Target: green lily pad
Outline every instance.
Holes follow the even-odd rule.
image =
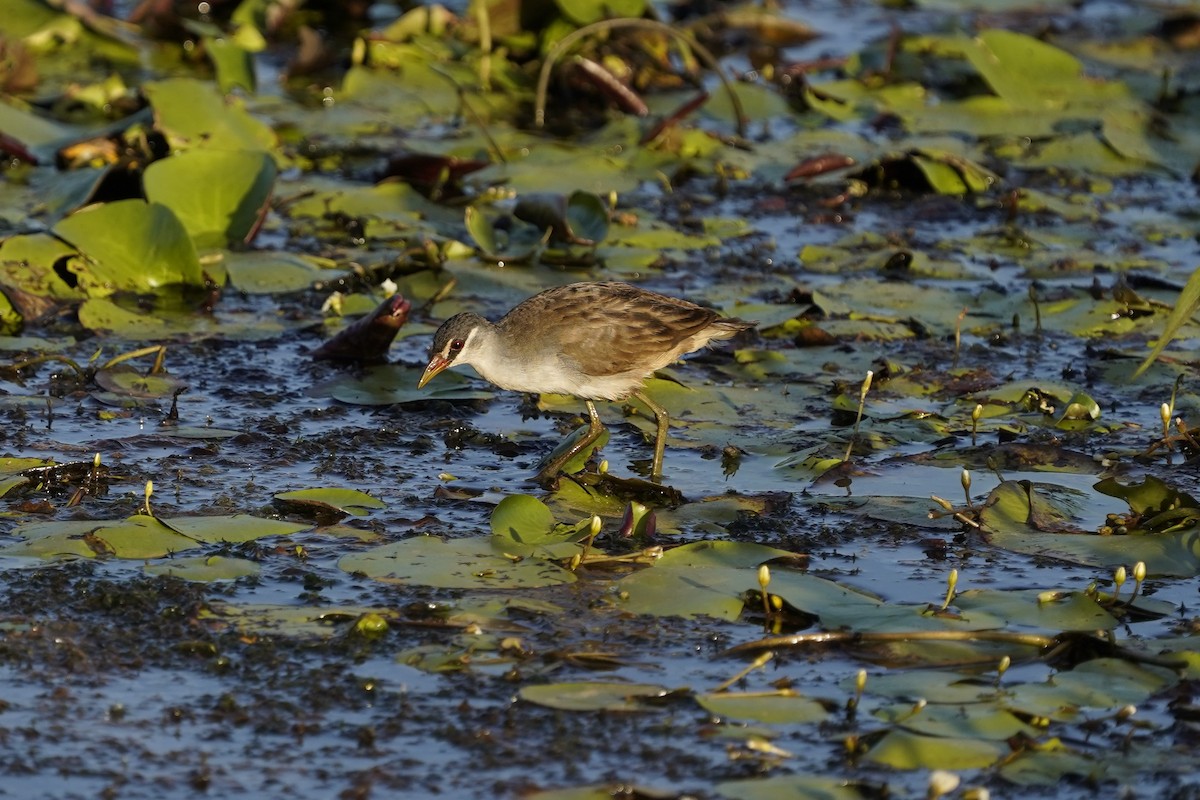
[[[144,172],[143,181],[147,200],[170,207],[199,249],[216,248],[247,243],[263,217],[277,172],[274,160],[264,152],[196,149],[178,153],[150,164]]]
[[[653,567],[634,573],[618,582],[623,599],[620,607],[631,613],[694,618],[704,616],[730,620],[738,618],[743,608],[743,592],[758,588],[757,569],[760,564],[778,558],[795,558],[793,553],[756,544],[721,541],[706,541],[686,545],[667,551]]]
[[[164,205],[136,200],[123,200],[104,204],[80,211],[60,221],[54,228],[54,233],[77,248],[87,259],[71,261],[68,268],[77,276],[80,287],[91,296],[105,296],[117,291],[152,293],[164,287],[175,285],[198,287],[203,285],[202,271],[195,247],[187,231],[172,211]]]
[[[218,602],[209,603],[199,614],[199,618],[209,624],[217,623],[230,626],[244,634],[255,635],[260,634],[284,636],[299,639],[321,639],[344,633],[366,615],[376,615],[385,619],[394,619],[398,616],[394,610],[364,606],[342,605],[336,607],[322,606],[287,606],[272,604],[233,604]]]
[[[568,711],[645,711],[654,707],[645,703],[643,699],[658,699],[668,694],[669,690],[653,684],[632,684],[601,682],[580,682],[523,686],[517,694],[520,699],[543,706]]]
[[[697,696],[696,700],[704,709],[717,716],[739,719],[747,719],[770,724],[800,724],[821,722],[828,717],[829,713],[824,704],[814,699],[802,696],[790,689],[777,692],[747,693],[711,693]]]
[[[224,264],[231,285],[238,290],[250,294],[277,294],[309,290],[315,282],[327,275],[317,260],[307,256],[279,251],[266,251],[257,250],[246,252],[225,252]]]
[[[365,405],[372,406],[435,400],[479,400],[493,398],[493,392],[474,388],[470,380],[464,376],[447,371],[438,376],[436,380],[421,389],[416,388],[424,369],[398,365],[383,365],[366,368],[362,377],[345,376],[325,384],[334,399],[354,405]]]
[[[1193,530],[1135,535],[1102,536],[1072,529],[1067,522],[1070,511],[1045,492],[1026,481],[1006,481],[993,490],[980,514],[981,529],[992,545],[1014,551],[1058,558],[1076,563],[1111,568],[1144,561],[1149,574],[1190,577],[1200,573],[1200,534]]]
[[[194,582],[232,581],[242,577],[258,575],[261,569],[257,563],[244,559],[219,556],[195,556],[172,559],[159,563],[146,565],[145,572],[150,575],[171,576]]]
[[[1119,622],[1092,598],[1081,592],[1066,593],[1046,601],[1038,590],[1013,591],[970,590],[955,595],[954,605],[965,612],[980,610],[1001,617],[1010,625],[1026,626],[1051,632],[1076,631],[1113,630]]]
[[[9,136],[35,151],[52,152],[50,145],[69,139],[76,132],[73,128],[56,122],[6,102],[0,102],[0,128]],[[9,35],[21,36],[15,32]]]
[[[13,287],[37,296],[65,299],[79,299],[79,291],[68,284],[56,270],[56,264],[69,262],[78,256],[78,250],[60,239],[45,233],[32,234],[11,236],[0,243],[0,281],[6,286]]]
[[[903,770],[924,769],[936,769],[956,771],[985,768],[994,764],[1011,752],[1006,743],[969,738],[925,736],[900,729],[895,729],[886,733],[867,753],[865,757],[870,762]]]
[[[71,557],[109,557],[136,559],[160,558],[197,547],[201,544],[238,543],[276,535],[284,535],[304,530],[309,526],[243,515],[202,517],[183,517],[164,520],[139,514],[125,520],[113,521],[53,521],[29,523],[18,527],[11,532],[23,540],[0,548],[0,555],[33,557],[53,560]]]
[[[242,514],[221,516],[197,516],[168,518],[166,522],[174,529],[197,541],[216,544],[223,543],[241,543],[274,536],[285,536],[307,530],[312,526],[302,523],[297,523]]]
[[[431,536],[418,536],[402,541],[342,557],[338,567],[347,572],[362,573],[373,579],[390,583],[413,584],[445,588],[490,589],[530,588],[571,583],[576,579],[574,574],[552,563],[533,558],[514,558],[505,556],[503,550],[493,545],[492,538],[464,538],[447,541]]]
[[[202,38],[204,52],[212,63],[217,75],[218,84],[222,91],[228,93],[240,88],[253,94],[256,87],[253,54],[241,45],[235,39],[222,36],[206,36]]]
[[[142,399],[159,399],[171,397],[179,390],[186,387],[186,383],[178,377],[163,373],[145,375],[127,364],[120,364],[97,372],[95,378],[97,385],[109,392],[123,396]]]
[[[158,558],[197,547],[197,542],[149,516],[136,515],[123,521],[107,522],[48,522],[34,523],[18,527],[14,533],[25,540],[0,549],[0,554],[35,557],[52,560],[67,556],[94,557],[108,556],[133,559]]]
[[[562,474],[572,475],[582,471],[593,454],[604,447],[610,439],[610,432],[605,428],[595,440],[564,463],[561,469]],[[585,425],[578,428],[566,437],[549,453],[543,458],[541,463],[548,463],[573,447],[581,440],[588,435],[589,427]]]
[[[783,798],[802,798],[806,800],[862,800],[875,792],[865,787],[861,789],[852,782],[842,779],[808,775],[774,775],[764,778],[742,779],[718,783],[715,788],[722,796],[738,800],[779,800]]]
[[[1180,679],[1176,673],[1166,668],[1136,664],[1113,658],[1096,658],[1083,663],[1071,670],[1058,673],[1041,683],[1027,683],[1006,687],[1004,702],[1007,707],[1019,712],[1061,720],[1072,720],[1081,710],[1098,711],[1116,710],[1126,705],[1143,703],[1151,696],[1176,683]]]
[[[490,522],[493,535],[528,544],[536,544],[550,541],[555,527],[557,523],[550,509],[538,498],[528,495],[508,495],[493,510]]]
[[[1038,729],[1022,721],[1010,711],[997,707],[990,702],[963,705],[931,704],[914,711],[913,706],[894,706],[877,709],[874,713],[876,717],[914,733],[930,736],[956,739],[960,738],[1002,742],[1016,736],[1034,738],[1040,733]]]
[[[568,559],[582,552],[579,542],[588,537],[591,526],[591,518],[586,518],[574,525],[558,524],[548,507],[537,498],[527,495],[511,495],[501,500],[492,513],[491,522],[495,546],[504,550],[506,554],[535,555],[544,558]]]
[[[195,147],[229,151],[267,151],[276,144],[275,134],[268,125],[254,118],[244,110],[236,100],[225,98],[211,83],[191,78],[172,78],[144,83],[142,87],[154,110],[156,125],[167,137],[173,152]]]
[[[994,698],[1001,692],[994,681],[988,681],[978,676],[944,670],[916,669],[905,671],[896,671],[869,675],[865,690],[874,695],[909,701],[925,700],[929,703],[944,703],[954,705],[983,702]],[[854,679],[848,679],[842,683],[843,690],[854,691]]]

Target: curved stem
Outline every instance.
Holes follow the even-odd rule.
[[[139,349],[115,356],[103,364],[99,369],[104,370],[115,366],[125,361],[156,353],[155,362],[148,374],[156,374],[162,371],[166,349],[166,345],[151,345]]]
[[[592,34],[619,28],[638,28],[656,31],[676,38],[694,51],[701,61],[716,74],[729,97],[735,115],[738,135],[745,138],[748,122],[743,107],[731,84],[714,55],[690,34],[654,20],[637,18],[616,18],[596,22],[575,30],[556,43],[547,55],[540,70],[535,98],[535,127],[544,128],[546,99],[550,74],[555,62],[573,45],[581,39]]]
[[[46,354],[33,357],[8,365],[8,369],[15,370],[20,370],[30,366],[51,362],[58,362],[66,364],[70,367],[81,377],[86,374],[85,370],[78,365],[74,360],[68,357],[54,354]]]

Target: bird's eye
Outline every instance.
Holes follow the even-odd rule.
[[[454,339],[450,344],[449,348],[451,353],[456,353],[460,352],[463,348],[465,343],[463,339]]]

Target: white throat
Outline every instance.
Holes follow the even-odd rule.
[[[471,330],[465,339],[463,347],[454,363],[470,365],[481,377],[500,388],[514,391],[535,393],[548,392],[571,393],[574,387],[572,383],[563,381],[563,367],[558,352],[538,346],[533,342],[505,342],[500,332],[495,327],[481,325]]]

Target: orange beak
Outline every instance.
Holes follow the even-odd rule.
[[[434,354],[431,358],[421,378],[418,383],[417,389],[422,388],[431,380],[451,365],[451,362],[438,354]]]

